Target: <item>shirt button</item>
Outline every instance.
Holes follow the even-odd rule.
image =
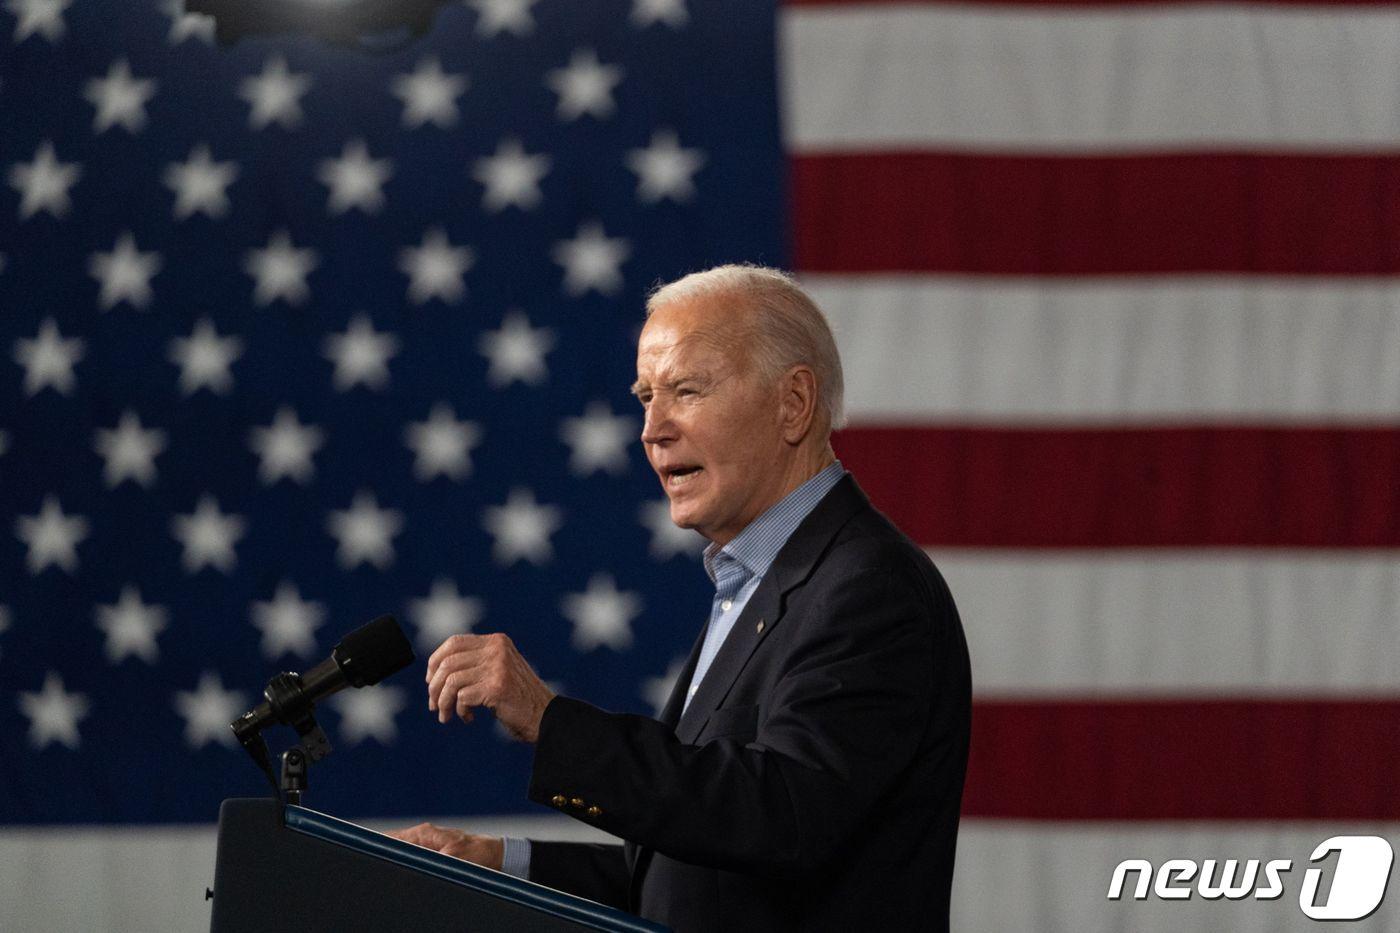
[[[588,807],[587,812],[586,810],[588,816],[595,818],[601,815],[602,811],[597,805]]]
[[[584,806],[584,802],[582,798],[578,797],[574,797],[570,802],[573,806],[577,808],[581,808]]]
[[[554,795],[551,799],[551,803],[557,807],[562,807],[567,803],[567,799],[562,795]]]
[[[721,607],[723,611],[729,611],[732,607],[732,600],[727,599],[721,602]]]

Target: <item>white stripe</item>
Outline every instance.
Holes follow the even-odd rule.
[[[1400,554],[1393,552],[1155,551],[1056,552],[937,550],[929,552],[950,586],[968,637],[975,691],[979,696],[1122,695],[1394,695],[1400,687]]]
[[[1379,835],[1400,849],[1400,824],[1279,823],[1275,824],[1166,823],[1162,824],[1038,824],[964,819],[960,830],[953,898],[952,929],[969,933],[1016,931],[1055,933],[1126,931],[1173,933],[1228,930],[1232,933],[1255,933],[1340,927],[1348,931],[1395,930],[1400,923],[1400,898],[1394,873],[1390,880],[1390,895],[1365,922],[1330,924],[1308,920],[1299,909],[1299,898],[1313,848],[1333,835]],[[1145,858],[1157,867],[1170,858],[1217,859],[1214,880],[1219,880],[1220,862],[1229,858],[1260,860],[1261,864],[1271,859],[1290,859],[1293,868],[1281,876],[1285,893],[1275,900],[1205,900],[1195,893],[1189,900],[1107,900],[1114,866],[1128,858]],[[1320,864],[1327,878],[1336,871],[1337,856]]]
[[[856,422],[942,420],[1162,421],[1210,419],[1400,421],[1400,282],[1355,280],[1134,279],[1129,282],[1106,280],[993,280],[962,278],[805,276],[803,281],[831,320],[843,358],[848,414]]]
[[[1045,933],[1123,930],[1171,933],[1224,930],[1253,933],[1313,927],[1298,910],[1298,897],[1312,848],[1331,835],[1381,835],[1400,848],[1400,824],[1271,823],[1057,824],[964,819],[960,829],[951,928],[970,933],[1033,930]],[[213,877],[215,835],[212,828],[0,830],[0,930],[103,930],[112,933],[208,929],[210,909],[202,894]],[[1169,858],[1229,858],[1292,859],[1293,870],[1284,875],[1285,895],[1274,901],[1207,901],[1195,896],[1185,902],[1110,900],[1106,897],[1114,866],[1126,858],[1146,858],[1156,867]],[[437,818],[437,822],[495,833],[540,833],[537,818]],[[1400,897],[1391,896],[1366,923],[1345,925],[1347,930],[1395,929],[1400,921]],[[547,837],[564,838],[573,832],[564,822],[542,830]]]
[[[843,8],[791,8],[779,17],[785,141],[796,151],[963,148],[1087,150],[1248,146],[1333,150],[1400,146],[1400,110],[1394,103],[1400,79],[1400,11],[1359,7],[1175,6],[1100,10],[894,4]]]
[[[0,931],[97,930],[119,933],[208,930],[211,907],[204,897],[205,887],[213,885],[216,847],[215,827],[59,827],[29,828],[0,826]],[[575,841],[604,842],[617,840],[575,820],[556,815],[497,817],[433,817],[432,822],[490,835],[512,835]],[[365,821],[366,826],[382,831],[422,822],[418,818]]]

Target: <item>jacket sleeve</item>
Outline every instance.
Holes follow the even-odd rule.
[[[762,705],[756,739],[746,746],[722,737],[701,745],[683,744],[666,724],[640,716],[608,713],[566,696],[554,698],[543,717],[529,793],[539,803],[580,798],[597,813],[565,804],[564,811],[623,838],[690,864],[777,877],[804,875],[834,858],[843,840],[856,829],[922,744],[939,676],[937,650],[948,625],[933,616],[954,609],[941,606],[913,581],[886,564],[808,585],[803,618],[785,618],[781,624],[801,627],[791,635],[782,673]]]
[[[629,874],[621,845],[531,841],[530,881],[623,910],[627,909]]]

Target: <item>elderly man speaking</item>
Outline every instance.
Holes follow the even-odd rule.
[[[825,316],[788,275],[755,266],[724,266],[683,277],[652,294],[638,348],[635,393],[646,412],[641,441],[669,499],[672,521],[709,539],[703,564],[716,589],[709,618],[659,720],[608,712],[550,691],[505,635],[457,635],[444,642],[428,659],[428,703],[443,722],[488,706],[511,733],[535,745],[529,797],[627,840],[620,846],[499,839],[423,824],[396,834],[403,839],[639,914],[681,931],[757,929],[946,929],[970,721],[970,664],[961,624],[947,586],[926,555],[875,509],[835,457],[828,437],[842,421],[842,371]]]

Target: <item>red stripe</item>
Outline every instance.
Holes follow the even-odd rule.
[[[962,811],[968,816],[1051,820],[1221,820],[1312,819],[1376,821],[1400,819],[1400,795],[1393,790],[1400,763],[1400,701],[1281,700],[1205,701],[1032,702],[979,701],[974,704],[972,744]]]
[[[1246,274],[1387,275],[1400,273],[1400,155],[1175,154],[1100,156],[921,153],[802,154],[790,159],[795,263],[801,271],[838,273],[929,272],[1015,275],[1067,275],[1204,272]]]
[[[921,545],[984,547],[1400,547],[1400,428],[1291,427],[1073,428],[909,427],[862,426],[840,431],[833,442],[838,454],[881,510]]]

